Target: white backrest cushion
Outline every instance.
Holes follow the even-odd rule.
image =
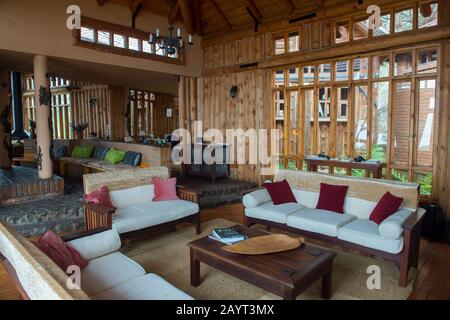
[[[344,203],[344,213],[353,215],[357,217],[359,219],[369,219],[370,216],[377,203],[370,201],[362,199],[347,196]]]
[[[154,185],[145,185],[141,186],[125,189],[113,191],[110,192],[110,196],[112,204],[118,209],[121,209],[148,202],[151,202],[154,196]]]
[[[360,219],[368,219],[372,211],[376,205],[376,203],[369,201],[361,199],[350,197],[346,197],[344,205],[344,213],[353,215]],[[299,203],[309,208],[316,208],[318,202],[319,196],[319,192],[304,191],[296,189],[292,189],[293,193],[298,203]]]
[[[121,247],[121,242],[120,237],[116,231],[112,230],[107,231],[103,232],[71,241],[67,243],[77,250],[82,256],[86,260],[90,260],[118,251]]]
[[[318,201],[319,195],[320,194],[316,192],[297,190],[299,189],[292,189],[292,191],[298,203],[305,206],[309,208],[316,208]]]
[[[267,190],[268,189],[263,188],[244,195],[243,199],[243,203],[246,208],[252,208],[256,207],[260,205],[271,201],[271,198]]]

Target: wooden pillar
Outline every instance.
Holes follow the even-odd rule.
[[[12,165],[12,154],[11,129],[11,103],[10,96],[9,92],[10,88],[8,76],[8,70],[4,69],[0,69],[0,169],[10,169]]]
[[[110,135],[112,141],[118,141],[123,142],[125,136],[126,128],[126,116],[128,99],[127,98],[128,94],[128,90],[123,87],[114,86],[110,86],[110,107],[109,111]]]
[[[36,112],[36,126],[37,144],[38,166],[38,174],[40,179],[50,179],[53,175],[53,171],[51,155],[51,131],[50,126],[52,125],[51,112],[51,99],[50,84],[48,76],[48,57],[41,55],[36,55],[34,58],[34,72],[35,90]]]

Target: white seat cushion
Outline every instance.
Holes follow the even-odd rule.
[[[386,252],[396,254],[401,252],[403,247],[403,238],[399,238],[394,240],[383,238],[379,232],[379,226],[373,221],[366,219],[357,219],[347,224],[338,230],[338,236],[339,239]]]
[[[90,297],[93,299],[100,300],[193,300],[193,298],[172,285],[168,282],[155,274],[148,274],[135,279]]]
[[[274,205],[273,202],[268,202],[256,207],[250,208],[246,208],[245,211],[246,216],[259,219],[266,220],[278,223],[281,223],[285,224],[288,216],[296,212],[305,208],[306,207],[302,205],[297,203],[289,203],[278,205]]]
[[[127,208],[117,210],[113,216],[112,227],[120,234],[133,231],[138,230],[183,218],[184,217],[195,214],[199,212],[199,206],[195,203],[183,200],[173,200],[169,201],[146,202]]]
[[[291,215],[287,219],[287,224],[288,226],[307,231],[314,232],[334,237],[336,237],[338,233],[338,229],[344,225],[356,219],[356,217],[348,214],[342,214],[329,211],[325,210],[315,209],[311,209],[307,208]]]
[[[119,252],[116,252],[111,254],[91,260],[88,263],[87,267],[82,271],[81,280],[81,287],[89,296],[100,292],[109,289],[145,274],[145,270],[138,264]]]

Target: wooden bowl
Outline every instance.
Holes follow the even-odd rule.
[[[289,236],[282,234],[275,234],[269,235],[255,237],[245,240],[244,240],[232,245],[227,245],[222,248],[228,251],[234,253],[249,255],[257,255],[273,253],[287,251],[295,249],[302,245],[305,241],[305,239],[301,237],[299,238],[293,238]]]

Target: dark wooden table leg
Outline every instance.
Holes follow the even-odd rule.
[[[196,287],[200,285],[200,261],[195,257],[195,253],[193,249],[191,247],[190,252],[190,259],[191,279],[191,285],[194,287]]]
[[[293,290],[285,289],[285,291],[283,295],[283,299],[286,300],[294,300],[297,298],[294,295]]]
[[[330,265],[328,272],[323,275],[322,280],[322,290],[321,294],[323,299],[330,299],[332,295],[332,265]]]

